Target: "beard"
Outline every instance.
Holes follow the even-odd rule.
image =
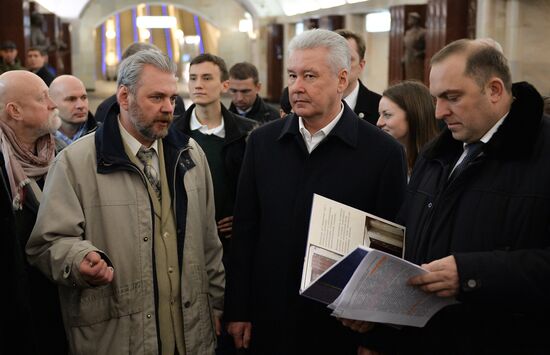
[[[150,140],[154,141],[158,139],[164,138],[168,133],[169,128],[171,123],[173,119],[173,114],[160,114],[152,119],[147,119],[144,114],[138,103],[134,101],[134,102],[129,103],[128,111],[131,122],[133,123],[137,131],[144,137]],[[155,128],[155,122],[166,122],[167,124],[166,128],[158,129]]]
[[[54,109],[49,113],[47,121],[40,128],[41,132],[43,132],[43,134],[55,134],[57,130],[61,127],[62,122],[59,116],[59,112],[58,109]]]

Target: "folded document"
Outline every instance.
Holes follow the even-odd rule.
[[[421,327],[438,311],[449,304],[457,303],[454,299],[437,297],[407,284],[408,278],[428,272],[419,266],[401,259],[405,231],[404,227],[315,194],[314,199],[300,294],[328,305],[337,317],[383,323]],[[369,245],[378,249],[365,246]]]

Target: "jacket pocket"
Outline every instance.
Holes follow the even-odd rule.
[[[187,267],[188,274],[183,287],[184,291],[183,308],[184,323],[187,328],[185,329],[186,343],[186,348],[193,354],[213,354],[216,342],[214,315],[211,307],[208,283],[208,279],[204,268],[196,264],[189,264]]]
[[[71,293],[70,297],[67,316],[71,327],[76,326],[76,327],[96,324],[114,318],[118,318],[135,313],[143,311],[143,299],[141,286],[141,282],[137,282],[132,285],[121,287],[114,289],[113,284],[74,291]]]

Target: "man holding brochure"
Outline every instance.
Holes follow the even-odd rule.
[[[413,170],[406,200],[397,221],[407,227],[405,258],[424,267],[430,273],[409,279],[410,284],[441,297],[455,297],[461,303],[443,308],[422,328],[405,327],[399,330],[385,326],[354,322],[351,327],[365,331],[365,345],[369,350],[392,353],[546,353],[550,347],[550,302],[550,167],[550,118],[543,114],[543,100],[534,87],[525,82],[512,84],[509,66],[503,54],[489,45],[473,40],[460,40],[447,45],[431,59],[430,90],[436,101],[436,118],[445,121],[447,127],[437,139],[428,145]]]
[[[234,218],[232,252],[227,285],[225,318],[231,322],[228,327],[238,348],[250,348],[253,354],[357,354],[357,334],[342,326],[324,305],[299,295],[301,275],[304,258],[312,200],[315,193],[393,221],[403,199],[406,181],[404,154],[397,142],[357,116],[342,100],[342,94],[347,86],[350,67],[349,47],[345,39],[334,32],[323,30],[313,30],[302,33],[289,43],[288,76],[289,95],[295,112],[284,120],[274,121],[255,130],[249,137],[238,188]]]

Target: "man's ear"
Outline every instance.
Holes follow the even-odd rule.
[[[259,82],[256,84],[256,88],[258,92],[258,94],[261,90],[262,84]]]
[[[129,101],[129,97],[130,93],[128,89],[125,85],[120,85],[117,91],[117,100],[121,109],[123,109],[128,112]]]
[[[226,93],[228,91],[229,87],[229,80],[225,80],[224,82],[223,80],[221,84],[222,88],[222,93]]]
[[[361,59],[359,62],[360,71],[362,72],[364,69],[366,65],[366,61],[365,59]]]
[[[486,90],[492,103],[497,103],[502,97],[505,91],[505,87],[503,82],[500,78],[494,77],[489,80],[489,81],[486,86]]]
[[[22,107],[18,104],[14,102],[10,102],[6,104],[5,109],[9,116],[13,119],[17,121],[22,121],[23,119],[22,111]]]
[[[337,92],[339,93],[343,93],[347,87],[349,83],[348,80],[349,80],[348,75],[349,74],[347,70],[345,69],[341,69],[338,73],[338,88]]]

